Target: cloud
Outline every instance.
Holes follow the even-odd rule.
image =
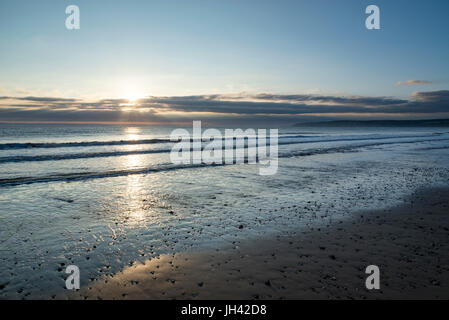
[[[79,101],[76,99],[59,98],[51,97],[36,97],[32,96],[24,97],[18,97],[2,96],[1,98],[0,96],[0,100],[21,100],[26,101],[43,102],[47,102],[51,103],[56,102],[70,102]]]
[[[131,105],[127,99],[105,99],[90,101],[53,97],[0,97],[0,121],[70,121],[123,122],[130,121],[159,123],[180,122],[188,122],[194,120],[211,121],[215,123],[223,123],[237,121],[244,122],[259,121],[296,122],[301,118],[309,116],[318,117],[385,117],[392,116],[409,117],[438,115],[445,114],[449,116],[449,90],[425,92],[415,92],[410,99],[400,99],[389,97],[344,96],[297,94],[273,94],[265,93],[251,94],[245,93],[224,95],[220,94],[181,96],[150,96],[137,100]]]
[[[420,101],[427,102],[444,103],[449,103],[449,90],[439,90],[441,91],[421,92],[417,92],[412,94],[412,97]]]
[[[420,80],[409,80],[405,81],[398,81],[396,84],[396,86],[407,85],[426,85],[434,83],[432,82],[434,81]]]

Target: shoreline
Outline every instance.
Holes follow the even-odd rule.
[[[418,190],[400,206],[384,210],[356,213],[348,221],[335,221],[331,225],[303,230],[292,236],[278,236],[259,240],[242,242],[240,246],[215,251],[187,252],[165,255],[126,268],[117,274],[93,281],[78,292],[59,298],[80,299],[449,299],[449,187]],[[380,267],[380,290],[367,290],[365,286],[365,268],[372,263]]]

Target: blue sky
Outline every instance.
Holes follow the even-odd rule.
[[[350,1],[213,1],[99,1],[44,1],[2,0],[0,4],[0,96],[18,97],[33,96],[84,99],[99,99],[142,98],[146,96],[183,96],[240,93],[312,94],[330,96],[348,95],[410,99],[414,92],[447,90],[449,82],[449,42],[447,36],[449,29],[449,1],[433,1]],[[79,5],[81,15],[81,30],[67,30],[65,26],[65,7],[71,4]],[[370,4],[379,5],[381,17],[381,30],[367,30],[365,26],[365,7]],[[431,82],[426,84],[396,85],[411,80],[421,80]]]

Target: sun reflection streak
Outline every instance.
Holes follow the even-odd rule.
[[[142,177],[142,175],[134,174],[130,174],[127,178],[127,182],[125,192],[125,197],[127,201],[126,205],[126,210],[124,213],[124,217],[128,224],[132,226],[140,226],[146,223],[147,213],[144,208],[143,203],[145,198]],[[141,155],[129,155],[121,158],[125,168],[132,170],[143,166],[142,157]],[[125,139],[128,140],[138,140],[141,129],[137,127],[128,127],[124,129]]]
[[[141,129],[137,127],[127,127],[124,131],[126,139],[127,140],[138,140],[138,139],[140,135]]]
[[[123,196],[122,209],[120,213],[121,221],[131,228],[147,228],[147,225],[160,223],[159,207],[161,209],[160,199],[154,196],[152,190],[156,189],[157,182],[152,179],[150,184],[148,175],[140,174],[129,174],[126,178],[125,184],[121,186],[121,191]],[[118,157],[118,166],[126,170],[130,170],[143,168],[148,165],[148,157],[138,154],[132,154],[126,156]],[[139,139],[141,132],[141,128],[129,126],[123,129],[124,140],[135,140]],[[142,148],[138,145],[130,145],[129,148]]]
[[[126,218],[129,225],[134,226],[140,226],[146,222],[146,215],[145,211],[143,207],[142,184],[141,180],[141,175],[128,175],[127,179],[126,198],[128,199],[127,208]]]

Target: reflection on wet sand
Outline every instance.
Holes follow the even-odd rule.
[[[389,209],[355,214],[352,220],[344,223],[336,222],[322,229],[312,229],[289,236],[281,236],[242,242],[235,246],[213,251],[209,250],[161,255],[142,264],[135,264],[112,276],[104,277],[83,288],[69,298],[82,299],[310,299],[383,299],[394,298],[449,299],[449,273],[448,238],[449,216],[447,212],[449,202],[447,189],[423,190],[408,198],[404,205]],[[365,287],[365,267],[373,262],[381,267],[381,290],[368,291]]]

